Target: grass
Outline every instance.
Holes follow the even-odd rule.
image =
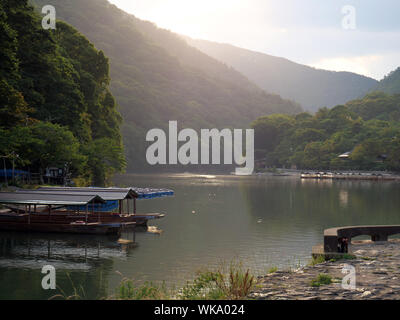
[[[73,292],[72,294],[66,294],[58,285],[57,287],[61,294],[57,294],[49,298],[49,300],[59,299],[66,300],[81,300],[86,299],[86,294],[84,289],[81,285],[78,287],[75,285],[69,273],[66,274],[66,275],[68,279],[69,279],[72,286]]]
[[[339,256],[339,255],[335,258],[329,259],[329,262],[334,262],[340,260],[351,260],[356,259],[356,256],[355,256],[351,254],[345,253],[343,254]],[[308,265],[311,266],[313,266],[322,263],[326,261],[325,257],[322,255],[315,256],[314,255]]]
[[[255,279],[248,269],[244,270],[241,266],[241,264],[231,263],[228,269],[221,267],[213,271],[207,270],[198,271],[194,280],[186,282],[186,285],[178,290],[168,289],[165,284],[159,285],[149,282],[137,286],[134,281],[130,279],[124,278],[116,290],[116,295],[109,299],[138,300],[166,300],[170,299],[189,300],[236,300],[245,299],[256,285]]]
[[[328,274],[319,274],[316,278],[312,279],[310,285],[313,287],[319,287],[323,285],[328,285],[332,283],[332,277]]]
[[[268,270],[268,274],[271,274],[277,272],[278,268],[275,266],[273,267],[272,267]]]
[[[361,257],[362,260],[368,260],[366,261],[372,260],[370,261],[375,260],[377,259],[375,258],[369,257],[365,256]]]
[[[164,282],[162,285],[153,284],[152,282],[146,282],[141,285],[136,285],[132,279],[123,279],[120,284],[116,291],[115,297],[109,297],[118,300],[166,300],[171,298]]]
[[[245,270],[242,267],[241,263],[237,263],[231,262],[231,263],[228,269],[221,267],[214,271],[205,270],[198,272],[196,278],[192,281],[187,283],[178,293],[177,298],[185,300],[195,300],[199,299],[214,300],[222,299],[231,300],[238,300],[246,298],[255,286],[256,282],[254,276],[250,273],[249,269]]]
[[[313,256],[309,264],[310,265],[312,266],[325,262],[325,257],[322,255],[315,256]]]

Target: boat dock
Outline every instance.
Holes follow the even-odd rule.
[[[147,225],[148,220],[163,218],[165,215],[161,213],[151,213],[137,214],[136,199],[150,199],[158,197],[171,196],[175,193],[171,190],[166,189],[132,188],[99,188],[47,187],[34,190],[18,190],[14,192],[0,192],[0,203],[8,209],[0,211],[0,230],[16,231],[96,234],[120,234],[122,230],[132,228],[138,225]]]
[[[400,180],[400,176],[390,175],[392,174],[372,173],[350,172],[302,172],[301,175],[301,179],[320,179],[343,180],[380,180],[385,181]]]

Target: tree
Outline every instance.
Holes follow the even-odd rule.
[[[13,139],[21,158],[28,162],[30,166],[38,169],[41,174],[41,179],[45,169],[52,166],[63,168],[66,167],[74,173],[81,173],[85,165],[87,159],[79,151],[80,146],[79,142],[68,129],[57,124],[53,124],[46,122],[39,122],[29,127],[17,127],[12,132]]]
[[[109,181],[110,177],[116,172],[124,170],[126,164],[124,158],[122,145],[116,145],[112,139],[102,138],[93,141],[89,144],[85,146],[85,152],[88,156],[87,168],[92,185],[98,186],[102,186]]]

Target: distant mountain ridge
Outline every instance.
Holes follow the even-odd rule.
[[[389,73],[385,78],[381,80],[376,88],[374,88],[374,91],[382,91],[388,94],[400,94],[400,67],[395,70]]]
[[[167,128],[169,120],[177,120],[179,127],[202,128],[248,127],[251,121],[262,115],[276,113],[297,113],[303,110],[297,103],[283,99],[279,95],[266,93],[238,72],[187,44],[180,36],[166,30],[157,28],[153,23],[143,21],[119,9],[105,0],[34,0],[39,7],[49,4],[55,6],[58,19],[64,20],[74,26],[110,58],[111,89],[118,103],[123,119],[123,137],[128,163],[127,170],[132,172],[146,168],[154,170],[156,168],[148,166],[145,157],[147,144],[145,138],[147,131],[152,128]]]
[[[316,111],[321,107],[332,107],[363,96],[378,85],[378,81],[358,74],[347,72],[339,72],[316,69],[308,66],[299,64],[286,59],[240,48],[229,44],[225,44],[201,40],[197,40],[184,36],[183,37],[189,44],[210,56],[236,69],[260,87],[268,92],[274,92],[280,95],[284,98],[291,99],[300,103],[307,111]]]

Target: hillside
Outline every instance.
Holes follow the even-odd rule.
[[[123,170],[124,160],[120,128],[121,117],[117,109],[114,98],[109,91],[109,67],[107,57],[74,28],[63,22],[59,22],[56,30],[43,30],[41,23],[42,17],[25,1],[2,0],[0,6],[0,154],[5,159],[3,165],[9,168],[15,162],[16,167],[34,173],[43,173],[47,167],[56,167],[65,169],[72,178],[78,178],[81,183],[101,185],[116,171]]]
[[[332,107],[363,96],[372,88],[379,84],[376,80],[350,72],[336,72],[317,69],[290,61],[286,59],[252,51],[236,47],[228,44],[224,44],[201,40],[195,40],[188,37],[183,37],[189,44],[197,48],[208,55],[233,67],[247,77],[261,88],[267,91],[276,93],[287,99],[291,99],[300,103],[307,111],[315,111],[322,107]]]
[[[389,94],[399,94],[400,92],[400,67],[388,74],[385,78],[380,81],[378,85],[375,89],[377,91],[382,91]]]
[[[283,115],[272,115],[259,118],[251,124],[255,130],[255,146],[260,157],[266,157],[268,166],[288,167],[295,166],[300,169],[333,170],[344,169],[361,170],[387,170],[400,171],[400,95],[390,95],[380,92],[373,92],[360,99],[351,101],[344,105],[338,105],[331,109],[322,108],[314,115],[303,113],[295,116]],[[338,156],[349,151],[349,157],[343,159]]]
[[[154,24],[142,21],[110,4],[105,0],[36,0],[37,5],[51,4],[56,6],[58,18],[64,20],[77,28],[110,58],[111,90],[115,96],[123,117],[123,137],[128,163],[128,171],[137,171],[146,167],[145,152],[146,148],[145,135],[150,128],[166,128],[169,120],[177,120],[180,127],[202,128],[247,127],[251,121],[261,115],[275,113],[298,113],[301,109],[298,104],[282,99],[279,95],[267,94],[239,73],[185,43],[179,36],[168,31],[157,28]]]

